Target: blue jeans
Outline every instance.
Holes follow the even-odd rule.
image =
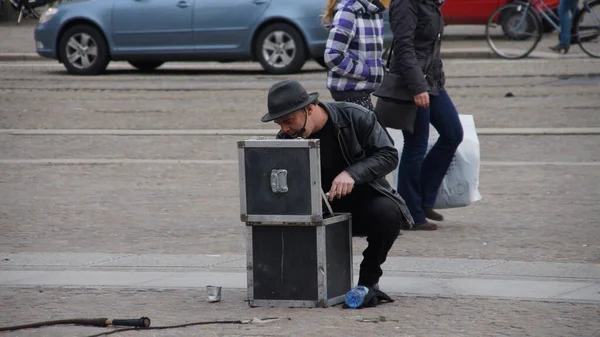
[[[434,206],[438,190],[456,151],[463,138],[463,131],[456,108],[446,91],[442,90],[437,97],[430,94],[430,106],[426,108],[419,108],[415,122],[413,134],[403,130],[404,144],[398,172],[398,191],[405,201],[417,226],[423,224],[426,220],[423,208],[430,208]],[[428,144],[430,122],[441,135],[430,151],[426,155]]]
[[[560,27],[559,42],[560,46],[566,47],[570,46],[571,42],[571,34],[572,20],[578,11],[578,0],[560,0],[560,3],[558,7],[558,11],[560,23]]]

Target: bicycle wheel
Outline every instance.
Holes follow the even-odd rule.
[[[526,57],[535,49],[542,37],[542,26],[539,17],[527,3],[514,2],[501,6],[494,11],[489,18],[486,25],[486,39],[490,47],[495,54],[506,59],[517,59]]]
[[[600,58],[600,1],[595,1],[586,6],[584,6],[579,13],[578,18],[576,21],[576,35],[582,50],[589,55],[596,58]]]

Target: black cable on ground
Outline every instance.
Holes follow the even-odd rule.
[[[140,330],[162,330],[169,329],[186,327],[198,325],[219,324],[247,324],[251,322],[251,320],[226,320],[222,321],[210,321],[196,322],[177,325],[167,326],[163,326],[144,328],[124,328],[92,335],[86,337],[94,337],[105,336],[118,333],[127,331]]]
[[[186,327],[198,325],[221,324],[248,324],[256,321],[262,322],[270,320],[278,320],[280,317],[269,317],[260,319],[244,320],[226,320],[204,321],[167,326],[150,327],[150,319],[146,317],[138,319],[125,319],[125,320],[101,318],[89,319],[68,319],[62,320],[46,321],[16,326],[4,327],[0,327],[0,331],[11,331],[32,328],[36,328],[53,325],[80,325],[87,326],[106,327],[110,325],[117,326],[133,326],[130,328],[123,328],[92,335],[87,337],[94,337],[105,336],[121,332],[137,330],[161,330]]]
[[[69,324],[82,325],[93,326],[104,327],[108,326],[105,323],[107,319],[105,318],[99,318],[95,319],[72,319],[58,320],[38,322],[24,325],[4,327],[0,327],[0,331],[11,331],[23,329],[43,327],[44,326]]]
[[[86,319],[82,318],[46,321],[38,322],[24,325],[4,327],[0,327],[0,331],[11,331],[32,328],[36,328],[54,325],[78,325],[87,326],[106,327],[110,325],[117,326],[130,326],[138,328],[148,328],[150,325],[150,319],[147,317],[142,317],[138,319],[116,319],[100,318]]]

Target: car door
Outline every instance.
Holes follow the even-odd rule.
[[[202,53],[213,52],[242,51],[240,50],[249,49],[247,42],[251,33],[253,28],[270,3],[270,0],[196,0],[194,5],[193,26],[193,31],[194,41],[197,51]]]
[[[449,25],[458,24],[477,24],[475,25],[485,24],[491,14],[500,4],[505,2],[505,0],[446,0],[443,4],[441,8],[445,23]]]
[[[125,54],[130,53],[156,53],[160,54],[193,52],[192,27],[192,15],[194,2],[203,0],[115,0],[112,13],[113,19],[113,38],[116,52]]]

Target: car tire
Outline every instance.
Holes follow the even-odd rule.
[[[98,30],[90,25],[83,24],[71,27],[60,37],[59,47],[60,59],[63,64],[69,73],[77,75],[96,75],[104,72],[110,60],[109,56],[108,47],[103,35]]]
[[[151,72],[153,71],[165,63],[162,61],[128,61],[128,63],[137,69],[143,72]]]
[[[382,53],[382,57],[384,64],[387,64],[387,61],[390,56],[390,53],[392,53],[391,46],[388,46],[386,49],[385,47]]]
[[[542,21],[542,25],[543,33],[547,34],[548,33],[552,33],[555,29],[555,27],[546,20],[540,20]],[[554,10],[551,10],[556,17],[558,17],[558,10],[556,9],[552,9]],[[549,12],[548,15],[552,16]]]
[[[255,41],[254,49],[256,58],[267,72],[271,74],[289,74],[298,72],[306,62],[307,56],[307,51],[304,40],[300,33],[291,25],[283,23],[277,23],[265,27],[258,35]]]
[[[556,29],[553,26],[546,21],[544,20],[542,23],[542,28],[544,33],[549,34],[547,33],[551,33]]]
[[[322,67],[326,69],[328,69],[328,67],[326,63],[325,62],[324,57],[318,57],[316,58],[315,59],[316,63],[317,63]]]

